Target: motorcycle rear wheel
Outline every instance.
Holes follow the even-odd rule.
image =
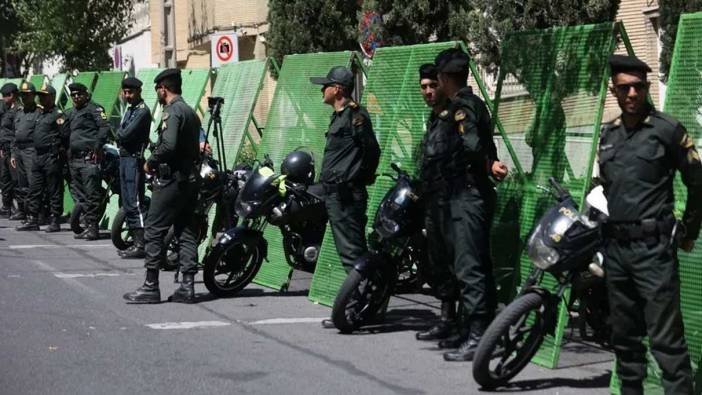
[[[133,239],[130,231],[126,227],[126,213],[124,209],[120,208],[117,212],[112,222],[111,226],[111,230],[110,234],[113,245],[119,250],[125,250],[130,247],[133,243]]]
[[[384,307],[389,295],[391,285],[381,279],[378,272],[374,270],[369,277],[353,268],[348,274],[338,293],[333,306],[331,318],[336,328],[342,333],[350,333],[376,318]]]
[[[506,384],[526,366],[542,344],[546,333],[546,312],[547,304],[544,296],[534,292],[530,292],[519,297],[507,306],[493,321],[488,327],[477,348],[473,361],[473,376],[476,382],[486,389],[492,389]]]
[[[259,244],[246,245],[245,243],[238,242],[224,248],[216,247],[204,258],[203,278],[204,283],[209,292],[218,297],[223,298],[233,297],[237,294],[250,283],[251,283],[261,267],[263,259],[263,255]]]

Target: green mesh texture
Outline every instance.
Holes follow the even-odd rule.
[[[154,113],[158,103],[158,98],[155,89],[153,89],[154,85],[153,80],[163,69],[153,68],[147,69],[141,69],[137,72],[136,77],[143,83],[142,90],[142,98],[152,113]]]
[[[504,134],[497,138],[498,156],[509,165],[512,173],[498,188],[498,200],[491,239],[494,263],[500,288],[500,298],[507,300],[514,296],[512,282],[522,283],[533,267],[524,250],[526,238],[538,219],[556,201],[536,186],[548,186],[548,178],[553,175],[581,203],[590,181],[592,160],[603,110],[607,75],[607,58],[614,48],[613,23],[515,33],[508,35],[502,43],[501,64],[495,104]],[[567,319],[565,307],[561,305],[558,324],[555,336],[548,336],[533,362],[549,367],[555,367],[558,361],[563,332]],[[555,280],[547,274],[542,285],[550,288],[555,286]]]
[[[42,74],[38,74],[40,75],[33,75],[29,78],[29,82],[31,82],[35,87],[38,91],[42,86],[44,82],[45,78],[46,77]]]
[[[103,72],[99,72],[97,81],[92,92],[92,100],[104,108],[106,115],[110,118],[113,116],[119,116],[119,112],[114,110],[118,100],[120,92],[122,79],[124,79],[125,73],[121,71],[105,71]]]
[[[419,88],[419,78],[418,69],[421,64],[431,62],[441,50],[458,46],[456,42],[408,46],[379,48],[375,53],[368,74],[367,83],[363,94],[362,105],[366,107],[371,117],[375,134],[382,151],[378,173],[392,173],[390,163],[397,162],[412,174],[415,170],[414,158],[425,130],[425,124],[430,110],[423,101]],[[346,272],[340,262],[330,229],[323,245],[308,298],[319,303],[331,306],[341,285],[346,277]],[[368,216],[367,234],[371,231],[373,217],[381,200],[393,183],[390,178],[380,176],[368,190],[369,196],[367,218]]]
[[[259,159],[265,154],[269,154],[277,169],[287,153],[299,147],[303,146],[312,151],[316,160],[316,169],[319,173],[325,142],[325,133],[329,125],[332,108],[323,103],[319,85],[310,84],[309,78],[315,76],[325,76],[331,67],[339,65],[349,66],[353,56],[352,52],[343,52],[286,55],[281,69],[258,152]],[[282,236],[278,227],[268,226],[265,231],[265,237],[268,242],[268,260],[263,265],[254,281],[258,284],[277,289],[282,289],[287,287],[291,269],[287,262],[283,251]],[[309,294],[313,294],[314,280]],[[316,270],[321,270],[319,261]]]
[[[66,98],[65,89],[64,89],[67,78],[67,75],[64,73],[60,73],[55,75],[51,80],[50,84],[56,91],[55,104],[61,107],[63,102]]]
[[[93,87],[98,74],[97,72],[87,71],[85,72],[81,72],[77,75],[73,77],[71,83],[81,83],[87,87],[90,92],[93,92]],[[74,106],[72,101],[69,97],[64,107],[66,111],[70,109]]]

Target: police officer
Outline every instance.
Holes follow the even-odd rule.
[[[37,120],[41,112],[35,103],[36,90],[34,84],[24,81],[20,87],[20,98],[22,102],[22,107],[17,111],[14,122],[15,134],[15,139],[12,146],[11,166],[17,170],[17,179],[16,198],[18,202],[18,211],[9,218],[12,220],[26,220],[26,217],[31,178],[31,173],[35,156],[34,140],[33,135]]]
[[[11,164],[11,147],[14,141],[14,119],[18,108],[17,99],[19,91],[17,86],[13,83],[6,83],[0,89],[2,96],[2,102],[0,102],[0,190],[2,194],[2,206],[0,209],[0,215],[10,217],[12,213],[12,208],[14,196],[14,190],[16,186],[16,173]]]
[[[342,264],[347,271],[351,269],[355,261],[367,253],[367,248],[365,236],[367,197],[366,185],[373,184],[380,154],[380,149],[374,133],[370,118],[366,110],[350,98],[354,83],[354,75],[348,68],[341,66],[332,67],[326,77],[310,77],[311,83],[320,85],[324,103],[330,106],[334,109],[327,133],[320,179],[325,191],[325,203],[336,248]],[[323,320],[323,327],[334,328],[332,320]]]
[[[65,120],[63,114],[55,105],[55,89],[45,83],[38,92],[40,104],[40,112],[33,135],[33,141],[35,152],[33,163],[28,201],[28,211],[27,222],[16,229],[20,231],[39,231],[38,217],[44,201],[48,198],[51,217],[46,231],[47,233],[60,231],[60,218],[63,213],[63,193],[62,164],[59,158],[60,138],[60,131]]]
[[[156,176],[145,228],[145,255],[146,278],[143,285],[133,292],[125,294],[124,298],[130,303],[159,303],[161,299],[158,279],[160,263],[165,257],[164,239],[169,229],[173,224],[176,236],[180,241],[180,270],[183,276],[180,286],[168,300],[172,302],[192,303],[196,301],[194,293],[194,277],[197,272],[197,251],[198,229],[194,212],[197,200],[197,190],[199,151],[199,132],[201,125],[200,119],[191,107],[187,105],[180,95],[182,81],[179,69],[168,69],[158,74],[154,80],[160,104],[164,105],[161,125],[159,129],[159,136],[151,156],[144,165],[144,171]]]
[[[69,153],[70,158],[69,167],[71,175],[71,191],[74,201],[82,205],[85,210],[85,221],[87,226],[84,232],[73,237],[80,239],[95,240],[99,238],[98,227],[100,205],[104,198],[105,191],[102,187],[102,179],[99,167],[99,159],[102,154],[102,146],[107,143],[110,129],[104,109],[90,100],[90,96],[86,86],[80,83],[73,83],[68,86],[75,107],[68,113],[64,126],[64,133],[69,133]]]
[[[642,382],[646,376],[646,350],[641,338],[648,335],[651,352],[662,371],[662,382],[666,394],[692,394],[693,388],[691,368],[680,307],[680,284],[676,248],[691,251],[698,236],[702,217],[702,165],[693,141],[679,121],[653,108],[647,101],[649,85],[646,74],[652,70],[642,61],[632,56],[612,55],[609,60],[612,73],[611,93],[615,96],[622,111],[621,116],[604,125],[599,146],[599,166],[601,179],[608,201],[609,219],[604,229],[606,278],[612,323],[612,343],[617,359],[617,374],[622,381],[621,394],[643,394]],[[673,185],[676,169],[680,172],[688,191],[686,208],[678,228],[680,242],[672,235],[676,222],[673,212],[675,204]]]
[[[148,144],[151,124],[151,113],[141,97],[142,82],[138,78],[130,77],[122,80],[122,94],[129,106],[123,118],[117,133],[117,140],[119,145],[120,159],[120,195],[122,206],[125,211],[127,227],[131,232],[134,244],[124,251],[120,251],[120,255],[124,258],[144,259],[144,227],[145,213],[143,205],[144,197],[144,172],[143,167],[144,161],[143,156],[144,150]]]
[[[456,93],[466,88],[469,60],[468,55],[458,49],[448,49],[440,53],[435,60],[440,95],[447,97],[445,105],[434,109],[422,147],[422,162],[420,173],[425,195],[430,225],[438,235],[436,243],[428,243],[433,262],[448,261],[458,289],[453,294],[459,297],[464,315],[457,339],[443,341],[440,346],[458,346],[457,350],[444,354],[444,359],[450,361],[464,361],[472,359],[477,345],[494,314],[495,302],[495,291],[489,247],[489,232],[495,200],[495,191],[489,177],[494,159],[489,115],[483,103],[474,95],[468,99],[457,97]]]

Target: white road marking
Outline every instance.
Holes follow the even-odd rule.
[[[10,245],[6,248],[11,249],[22,249],[45,248],[74,248],[76,247],[81,248],[95,248],[114,247],[110,244],[73,244],[69,245],[51,244],[36,244],[34,245],[28,244],[24,245]]]
[[[84,278],[109,277],[115,277],[121,275],[118,273],[64,273],[58,272],[60,273],[54,273],[55,277],[63,279]]]
[[[249,322],[250,325],[265,325],[286,324],[309,323],[319,323],[327,317],[321,318],[313,318],[309,317],[307,318],[277,318],[261,320],[257,321]]]
[[[94,298],[104,298],[104,295],[97,291],[83,284],[79,281],[73,278],[64,278],[62,279],[77,290],[90,296]],[[53,267],[47,263],[39,260],[32,260],[30,261],[39,266],[46,271],[51,272],[57,272],[57,270]]]
[[[161,323],[147,324],[146,326],[152,329],[168,330],[169,329],[189,329],[209,327],[217,327],[228,326],[232,324],[228,322],[218,321],[200,321],[198,322],[167,322]]]

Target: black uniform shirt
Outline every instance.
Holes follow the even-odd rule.
[[[156,170],[159,164],[164,163],[170,165],[173,171],[181,171],[187,174],[193,170],[199,155],[199,139],[201,123],[199,118],[193,109],[179,96],[178,96],[164,107],[158,139],[155,147],[148,161],[150,168]]]
[[[16,103],[13,107],[7,108],[5,102],[0,102],[0,106],[3,110],[0,110],[0,145],[7,147],[13,143],[15,134],[14,131],[14,122],[17,111],[19,107]]]
[[[432,182],[452,180],[466,173],[461,158],[463,153],[461,136],[457,132],[453,109],[451,107],[437,114],[432,112],[427,122],[426,131],[421,144],[421,159],[420,178],[429,189]]]
[[[630,222],[652,218],[662,218],[673,213],[674,201],[673,183],[676,169],[681,172],[682,179],[688,189],[687,204],[683,218],[687,231],[686,238],[695,240],[698,235],[702,218],[702,165],[692,139],[678,121],[666,114],[651,109],[649,115],[635,128],[627,131],[620,117],[610,124],[604,125],[599,146],[599,157],[600,177],[608,200],[609,220],[615,222]]]
[[[492,134],[491,119],[486,105],[478,96],[474,94],[471,87],[467,86],[458,91],[454,100],[467,114],[464,127],[465,131],[470,132],[464,136],[472,136],[477,135],[479,139],[480,149],[485,151],[490,161],[498,161],[497,151]],[[465,138],[467,145],[472,145],[468,138]],[[484,143],[485,147],[481,147]]]
[[[117,140],[122,151],[126,151],[127,154],[137,154],[148,144],[151,125],[151,114],[149,109],[143,101],[129,107],[124,116],[117,132]]]
[[[378,146],[369,115],[365,109],[353,101],[349,101],[342,109],[333,113],[326,136],[326,141],[320,177],[321,182],[329,184],[358,182],[360,177],[367,172],[374,172],[376,169],[365,169],[361,166],[370,162],[366,157]]]
[[[88,151],[99,152],[107,141],[110,133],[110,127],[107,121],[106,113],[102,107],[92,102],[88,102],[82,108],[73,108],[67,115],[62,133],[69,133],[69,145],[72,155]]]
[[[14,119],[15,141],[15,146],[33,145],[33,135],[38,117],[42,110],[36,105],[30,109],[26,107],[21,107],[17,112]]]
[[[39,115],[34,133],[34,143],[36,148],[40,150],[46,150],[54,148],[58,152],[60,141],[60,131],[65,121],[63,113],[55,106],[53,106],[49,109],[43,109]]]

